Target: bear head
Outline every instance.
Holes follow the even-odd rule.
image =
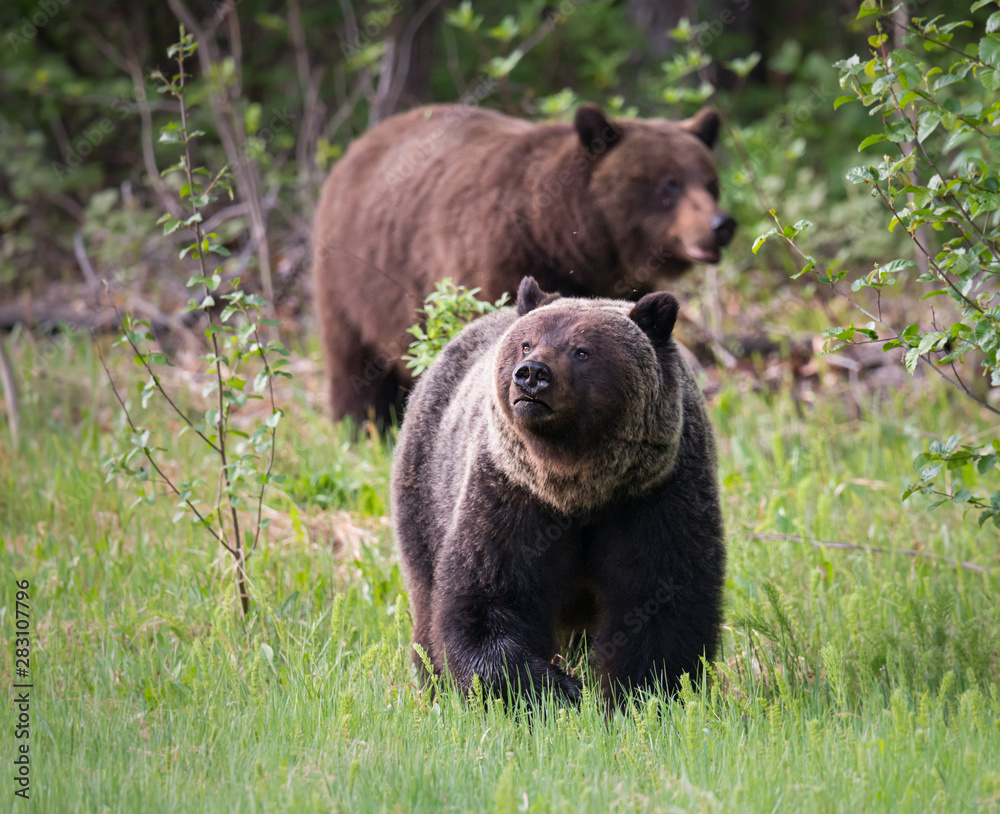
[[[712,152],[719,130],[719,116],[707,107],[689,119],[677,122],[657,119],[608,121],[597,107],[583,106],[577,112],[574,123],[582,151],[595,163],[588,183],[592,202],[598,208],[628,275],[617,293],[624,295],[631,291],[655,288],[651,281],[675,277],[695,263],[716,263],[721,251],[732,239],[736,225],[734,219],[719,207],[719,183]]]
[[[682,424],[682,392],[676,350],[671,337],[678,310],[677,300],[665,291],[647,295],[637,303],[614,300],[564,298],[541,291],[533,278],[526,277],[519,288],[516,319],[499,340],[494,361],[494,391],[490,414],[491,440],[496,459],[505,473],[557,509],[567,512],[594,508],[615,497],[651,488],[669,474],[675,462]]]

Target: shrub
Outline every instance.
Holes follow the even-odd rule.
[[[997,283],[1000,266],[1000,162],[996,124],[1000,111],[1000,12],[976,16],[980,9],[997,4],[988,0],[972,2],[967,19],[913,18],[905,26],[881,0],[865,0],[857,17],[874,23],[875,31],[869,38],[870,58],[854,56],[837,64],[844,94],[835,101],[835,108],[858,100],[882,125],[858,145],[861,152],[877,146],[882,152],[878,160],[851,169],[847,180],[866,186],[883,207],[889,231],[902,230],[912,242],[916,259],[891,257],[863,275],[844,268],[825,268],[809,255],[797,276],[810,272],[848,298],[868,320],[863,324],[834,327],[825,331],[830,351],[848,344],[880,343],[884,350],[904,348],[903,363],[911,375],[921,362],[987,410],[1000,414],[977,393],[977,381],[965,378],[957,365],[969,358],[979,360],[978,375],[992,386],[1000,386],[1000,306]],[[937,496],[932,506],[951,500],[977,511],[980,525],[990,519],[1000,528],[1000,489],[988,494],[973,491],[978,475],[996,476],[1000,454],[1000,439],[965,443],[957,433],[944,440],[935,440],[913,461],[918,477],[903,493],[904,499],[916,492]],[[922,319],[901,328],[891,325],[881,311],[881,299],[900,280],[911,280],[922,290]],[[782,238],[797,250],[796,237],[813,226],[807,220],[783,226],[773,211],[777,227],[756,239],[754,252],[770,237]],[[947,484],[941,484],[945,472],[951,472]],[[942,297],[952,305],[942,308]]]

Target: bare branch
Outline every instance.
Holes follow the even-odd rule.
[[[953,566],[965,568],[979,573],[992,574],[990,570],[974,563],[958,560],[931,552],[913,549],[901,549],[885,548],[833,541],[821,540],[808,540],[799,535],[791,534],[754,534],[749,535],[753,539],[767,541],[785,541],[803,543],[808,543],[815,548],[822,548],[863,551],[868,553],[898,555],[928,559],[933,562],[941,561]]]
[[[128,409],[117,388],[103,355],[99,342],[94,341],[102,367],[107,377],[113,393],[120,406],[133,433],[140,435],[140,431],[133,421]],[[198,510],[196,506],[188,499],[181,498],[188,508],[193,512],[202,526],[231,554],[235,557],[239,554],[226,541],[223,534],[218,533],[213,526]],[[181,497],[181,492],[156,462],[148,448],[143,447],[143,454],[163,483],[167,485],[176,497]]]
[[[0,383],[3,387],[6,411],[14,449],[18,447],[20,417],[15,379],[11,362],[6,349],[6,338],[0,335]]]

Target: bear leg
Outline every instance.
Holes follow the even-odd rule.
[[[603,690],[608,700],[622,705],[631,690],[649,689],[669,694],[677,692],[680,676],[686,671],[696,683],[700,675],[703,656],[710,659],[715,655],[721,626],[725,558],[717,505],[710,503],[701,514],[691,510],[691,504],[668,503],[664,506],[632,506],[605,519],[597,533],[605,547],[594,566],[600,576],[598,592],[600,612],[591,651],[597,658]]]
[[[579,680],[566,674],[549,660],[556,650],[554,636],[546,622],[549,616],[528,596],[513,601],[509,594],[502,599],[476,592],[438,597],[435,609],[434,637],[443,650],[438,668],[445,666],[458,685],[466,692],[472,687],[473,676],[478,675],[485,691],[509,704],[519,695],[534,700],[549,692],[570,703],[579,703],[582,685]]]
[[[328,378],[328,395],[331,414],[334,422],[350,416],[359,421],[373,417],[382,426],[387,426],[398,417],[401,391],[398,370],[399,360],[390,354],[372,350],[364,344],[357,329],[341,318],[333,325],[325,326],[324,337]]]

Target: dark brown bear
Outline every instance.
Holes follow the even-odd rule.
[[[535,124],[466,105],[424,107],[389,119],[355,142],[329,175],[316,214],[314,234],[314,289],[319,326],[326,359],[333,417],[365,417],[370,407],[384,421],[412,379],[400,359],[412,338],[405,331],[418,321],[417,311],[438,280],[449,277],[493,302],[505,292],[514,293],[523,276],[533,274],[545,289],[568,295],[637,298],[697,262],[715,262],[732,236],[735,222],[718,207],[719,185],[711,151],[719,126],[717,114],[707,109],[689,120],[607,120],[595,107],[581,107],[573,124]]]
[[[516,309],[505,309],[474,322],[450,343],[413,389],[398,442],[391,489],[394,522],[410,596],[415,640],[428,653],[437,673],[447,670],[464,689],[476,674],[490,691],[509,698],[511,689],[532,695],[550,690],[572,701],[578,698],[581,684],[553,662],[561,637],[584,630],[606,698],[622,701],[625,689],[650,688],[671,692],[684,670],[697,676],[701,656],[713,657],[719,636],[725,557],[714,439],[702,397],[671,336],[678,305],[670,293],[650,293],[637,302],[567,298],[544,294],[531,277],[519,289]]]

